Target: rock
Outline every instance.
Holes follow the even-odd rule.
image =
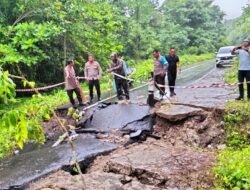
[[[202,115],[202,114],[204,111],[203,110],[199,108],[195,108],[181,105],[172,105],[171,107],[166,109],[165,107],[161,108],[156,112],[157,116],[161,117],[170,121],[176,122],[177,121],[181,121],[188,118],[192,116]]]
[[[137,180],[133,180],[132,182],[125,185],[124,185],[123,189],[126,190],[163,190],[162,188],[154,187],[155,186],[146,185],[141,183]]]
[[[218,145],[217,148],[219,150],[224,150],[227,146],[224,144],[220,144],[222,145]]]
[[[73,176],[63,171],[59,171],[47,177],[46,178],[32,184],[26,189],[29,190],[43,190],[48,189],[59,190],[63,189],[72,190],[83,190],[84,185],[83,187],[83,182],[81,176],[79,175]],[[86,188],[85,190],[97,190],[120,189],[124,185],[119,181],[122,177],[122,175],[117,175],[109,173],[99,172],[93,172],[95,173],[88,174],[84,174],[83,177]]]
[[[161,190],[161,188],[154,187],[149,185],[142,184],[137,180],[131,177],[108,173],[101,172],[97,171],[99,172],[95,172],[88,174],[84,174],[83,177],[86,188],[85,190],[143,190]],[[82,179],[80,175],[74,176],[70,175],[70,174],[63,171],[59,171],[53,174],[52,174],[45,178],[31,184],[29,186],[26,190],[63,190],[61,189],[70,190],[83,190]]]
[[[141,144],[137,146],[130,147],[130,149],[124,150],[119,154],[115,154],[111,156],[108,162],[105,167],[105,171],[130,176],[135,176],[142,184],[152,185],[163,188],[174,188],[183,189],[192,188],[197,189],[198,187],[202,187],[207,188],[212,186],[212,182],[210,180],[209,182],[210,168],[213,164],[215,160],[215,154],[208,152],[202,152],[186,147],[168,145],[158,142],[147,144]]]

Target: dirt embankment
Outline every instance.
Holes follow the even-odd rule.
[[[157,116],[153,133],[161,137],[161,141],[149,138],[143,143],[137,143],[124,147],[118,149],[108,155],[97,157],[94,161],[85,171],[84,177],[87,189],[119,189],[123,190],[146,189],[174,189],[178,190],[195,189],[203,188],[204,189],[213,189],[213,176],[211,170],[215,162],[217,146],[222,144],[224,132],[223,127],[223,110],[219,110],[215,109],[210,111],[199,108],[186,107],[173,105],[167,109],[168,103],[156,112]],[[63,171],[59,171],[31,185],[29,189],[35,190],[64,189],[81,189],[83,184],[79,175],[73,176],[68,173]],[[170,111],[163,113],[162,109]],[[171,109],[175,109],[175,112],[171,111]],[[173,117],[174,112],[177,116]],[[172,113],[171,117],[168,113]]]

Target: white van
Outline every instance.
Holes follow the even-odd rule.
[[[226,66],[231,66],[233,62],[233,60],[236,56],[231,54],[232,49],[233,51],[234,46],[227,46],[225,47],[221,47],[217,53],[216,60],[216,65],[217,67]]]

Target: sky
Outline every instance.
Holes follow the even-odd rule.
[[[242,7],[246,5],[249,1],[250,4],[250,0],[215,0],[214,3],[220,6],[223,11],[225,12],[226,16],[225,18],[227,19],[231,19],[236,18],[240,16],[242,12]]]
[[[214,3],[220,6],[223,11],[226,15],[225,18],[227,19],[231,19],[236,18],[240,16],[242,12],[242,7],[246,5],[249,1],[250,4],[250,0],[214,0]],[[166,0],[160,0],[161,3],[165,1]]]

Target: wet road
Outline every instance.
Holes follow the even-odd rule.
[[[208,60],[210,61],[206,61],[190,66],[189,66],[182,68],[182,72],[178,75],[176,85],[180,86],[189,85],[196,82],[206,76],[211,70],[215,68],[215,60]],[[132,102],[138,100],[139,97],[139,100],[141,96],[141,102],[145,101],[145,97],[147,97],[148,90],[148,86],[146,84],[146,86],[139,88],[134,89],[136,90],[132,90],[130,94]],[[142,100],[143,98],[144,96],[144,100]],[[167,85],[167,80],[166,83]]]

